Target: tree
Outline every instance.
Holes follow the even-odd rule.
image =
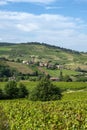
[[[14,81],[9,81],[5,86],[4,92],[5,90],[6,98],[7,98],[11,99],[19,97],[18,96],[18,92],[17,83]]]
[[[18,93],[18,97],[21,98],[25,98],[28,94],[28,90],[27,90],[25,85],[21,83],[20,82],[19,86],[18,90],[19,88]]]
[[[72,82],[72,80],[70,76],[69,75],[65,75],[63,78],[64,81],[68,82]]]
[[[4,94],[1,88],[0,91],[0,99],[3,99],[4,98]]]
[[[59,77],[60,81],[63,81],[63,74],[62,70],[60,70],[60,74]]]
[[[45,78],[43,78],[32,92],[30,96],[30,99],[34,101],[38,100],[41,101],[45,101],[56,100],[61,99],[62,95],[60,89],[54,85],[53,85],[49,79]]]

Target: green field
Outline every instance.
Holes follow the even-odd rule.
[[[60,73],[60,70],[52,70],[44,68],[44,69],[42,70],[46,72],[52,76],[57,77],[59,77]],[[69,70],[63,69],[62,70],[63,75],[76,75],[80,74],[80,73],[73,70]]]
[[[85,82],[53,82],[53,84],[54,84],[62,90],[64,91],[68,91],[71,90],[69,91],[74,90],[72,91],[77,90],[87,90],[87,83]],[[29,91],[30,91],[34,88],[35,88],[38,83],[39,82],[29,81],[19,81],[21,82],[26,86]],[[0,88],[4,88],[4,87],[7,82],[0,82]]]
[[[87,83],[85,82],[53,82],[56,86],[62,88],[60,89],[64,91],[62,94],[62,98],[61,100],[53,101],[42,102],[40,101],[30,101],[28,98],[26,99],[5,100],[0,100],[0,130],[86,130],[87,128]],[[21,81],[26,86],[30,93],[30,91],[32,91],[38,83],[39,82]],[[0,82],[0,88],[4,88],[6,82]]]
[[[87,92],[74,92],[70,93],[67,93],[63,94],[63,97],[61,101],[57,101],[41,102],[32,102],[27,99],[14,100],[10,100],[0,101],[0,105],[1,109],[0,114],[3,113],[5,117],[5,119],[0,116],[0,121],[5,120],[6,125],[7,123],[8,130],[46,130],[86,130],[87,128]],[[1,124],[2,128],[3,127],[2,125],[4,124]]]

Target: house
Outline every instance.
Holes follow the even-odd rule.
[[[44,65],[46,68],[48,66],[48,62],[45,62]]]
[[[29,65],[29,61],[22,61],[23,64],[25,64]]]
[[[63,69],[65,67],[62,65],[56,65],[56,68],[59,69]]]
[[[58,81],[61,80],[57,77],[51,77],[50,80],[53,81]]]
[[[40,62],[39,65],[40,67],[44,67],[44,63]]]
[[[14,75],[13,77],[9,77],[9,81],[15,81],[16,79],[16,77]]]

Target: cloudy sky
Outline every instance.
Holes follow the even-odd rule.
[[[82,51],[87,51],[87,0],[0,0],[0,42],[11,42],[15,43],[36,41],[39,42],[45,42],[45,43],[58,46],[72,49]]]

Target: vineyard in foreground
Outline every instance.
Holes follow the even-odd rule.
[[[2,129],[7,130],[7,128],[12,130],[86,130],[87,128],[87,93],[86,91],[82,91],[80,92],[64,93],[62,98],[63,99],[59,101],[41,102],[32,102],[27,99],[11,100],[0,101],[0,106],[1,108],[0,115],[4,115],[6,117],[0,116],[0,121],[4,122],[4,124],[2,123],[0,124]],[[2,126],[3,125],[5,126]]]

